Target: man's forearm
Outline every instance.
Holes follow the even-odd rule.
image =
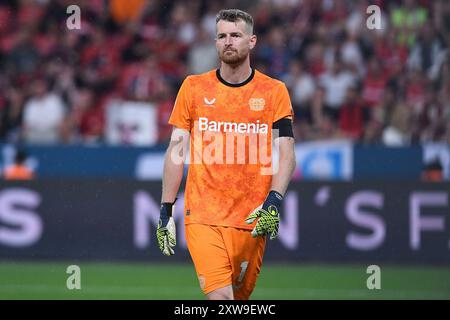
[[[179,190],[180,185],[182,180],[187,150],[188,138],[188,133],[179,129],[174,129],[169,146],[166,153],[163,172],[162,195],[162,203],[168,202],[169,203],[173,203]]]
[[[173,148],[169,147],[166,154],[164,163],[162,189],[162,203],[167,202],[172,203],[174,202],[180,186],[183,175],[184,167],[184,163],[175,163],[171,157],[172,151],[173,153]]]
[[[279,153],[279,160],[278,169],[277,173],[273,175],[272,180],[271,190],[275,190],[284,196],[295,169],[296,164],[294,148],[294,139],[289,137],[280,138]]]

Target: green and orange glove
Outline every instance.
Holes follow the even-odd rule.
[[[174,205],[177,199],[172,203],[162,203],[160,209],[160,217],[156,233],[159,247],[163,254],[169,256],[174,255],[174,251],[173,249],[176,245],[176,229],[174,221],[172,215],[174,211],[175,206]]]
[[[276,238],[278,234],[280,219],[280,211],[283,199],[282,195],[276,191],[271,190],[264,203],[257,208],[247,217],[246,222],[247,224],[251,224],[258,218],[256,225],[252,231],[252,237],[270,235],[270,239],[272,240]]]

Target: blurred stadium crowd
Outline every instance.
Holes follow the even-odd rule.
[[[167,143],[172,129],[166,124],[178,89],[186,75],[205,72],[218,66],[215,44],[215,15],[220,9],[238,7],[253,14],[258,44],[252,55],[252,66],[265,73],[284,81],[289,89],[296,117],[295,134],[298,141],[344,138],[367,144],[406,145],[435,141],[450,143],[450,63],[448,49],[450,42],[450,1],[438,0],[357,1],[353,0],[223,0],[219,1],[119,0],[18,0],[1,0],[0,5],[0,140],[5,143],[64,144],[105,142],[106,113],[111,101],[118,100],[151,102],[157,112],[158,143]],[[66,8],[74,3],[81,7],[81,30],[68,30]],[[366,26],[367,6],[375,4],[381,8],[381,30],[371,30]]]

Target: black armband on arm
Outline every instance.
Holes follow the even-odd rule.
[[[288,118],[283,118],[273,123],[272,129],[277,129],[279,130],[279,134],[278,137],[290,137],[294,138],[292,124],[292,120]]]

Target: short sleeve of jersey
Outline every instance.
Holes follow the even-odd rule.
[[[188,76],[183,82],[178,92],[177,96],[172,113],[169,119],[168,123],[179,128],[184,129],[190,131],[191,121],[191,115],[192,99],[191,97],[192,93],[189,78]]]
[[[293,120],[293,111],[291,102],[288,91],[284,83],[283,83],[278,86],[278,87],[274,97],[275,111],[273,122],[275,122],[281,119],[285,118],[289,118]]]

